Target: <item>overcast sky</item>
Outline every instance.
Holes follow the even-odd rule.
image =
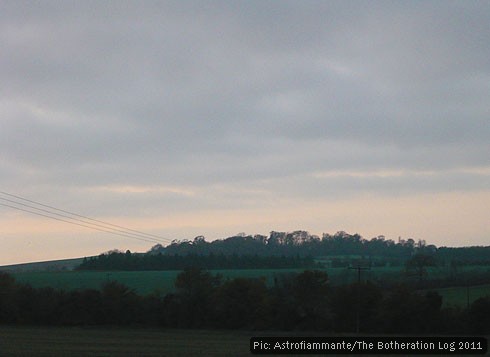
[[[315,234],[342,230],[369,238],[380,235],[396,240],[399,236],[441,245],[490,245],[490,1],[183,1],[0,1],[0,191],[170,239],[190,239],[202,233],[209,241],[243,232],[252,234],[303,229]],[[153,244],[99,232],[0,206],[0,264],[92,255],[115,248],[146,252]]]

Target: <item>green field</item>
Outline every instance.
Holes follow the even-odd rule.
[[[115,280],[133,289],[139,294],[144,295],[157,292],[163,295],[173,291],[175,280],[180,271],[119,271],[107,272],[85,271],[34,271],[28,272],[10,272],[19,283],[26,283],[36,288],[45,287],[52,287],[58,289],[70,290],[91,288],[100,289],[105,282]],[[269,286],[273,285],[274,279],[286,275],[301,272],[303,269],[247,269],[245,270],[214,270],[210,273],[223,275],[223,279],[231,279],[239,277],[252,278],[264,278]],[[392,281],[402,281],[407,278],[403,268],[397,267],[385,267],[381,268],[374,268],[362,272],[362,279],[375,282]],[[451,287],[453,288],[435,289],[443,296],[444,306],[454,305],[463,307],[467,306],[467,289],[463,287]],[[336,285],[350,283],[357,281],[357,271],[345,268],[327,268],[326,271],[332,284]],[[469,290],[470,303],[482,296],[490,295],[490,285],[471,286]],[[437,278],[444,277],[445,271],[433,267],[429,272],[429,278]],[[417,279],[413,277],[408,279]]]
[[[98,289],[106,282],[115,280],[133,289],[138,293],[145,295],[156,291],[163,294],[173,291],[175,280],[180,271],[115,271],[109,272],[87,271],[22,271],[18,272],[10,272],[17,282],[28,284],[36,288],[45,287],[52,287],[58,289],[70,290],[91,288]],[[293,274],[303,271],[303,269],[231,269],[229,270],[212,270],[211,273],[222,275],[223,279],[231,279],[239,277],[250,278],[265,278],[268,285],[272,286],[275,278],[279,278],[283,275]],[[328,274],[333,285],[357,282],[357,271],[344,268],[329,268],[325,270]],[[399,268],[374,268],[369,271],[363,272],[363,279],[376,280],[399,278],[402,274]]]
[[[36,288],[45,287],[68,290],[93,288],[98,289],[106,282],[115,280],[133,289],[140,294],[148,294],[156,291],[165,294],[173,290],[175,280],[180,271],[121,271],[107,272],[85,271],[61,271],[49,272],[45,271],[37,272],[14,272],[9,274],[14,276],[17,282],[28,284]],[[241,277],[250,278],[265,278],[268,284],[272,285],[275,276],[300,272],[303,271],[300,269],[248,269],[244,270],[214,270],[210,273],[222,275],[224,279]],[[350,280],[354,279],[355,275],[353,271],[349,271],[345,269],[329,269],[327,272],[343,279],[343,275]]]
[[[439,289],[435,289],[443,298],[443,306],[447,307],[450,306],[454,306],[465,307],[473,302],[479,298],[486,296],[490,296],[490,284],[483,285],[464,287],[454,287]]]
[[[52,287],[58,289],[70,290],[91,288],[100,289],[103,284],[109,281],[115,280],[135,290],[137,293],[145,295],[156,291],[163,294],[173,291],[175,280],[180,271],[122,271],[106,272],[84,271],[70,271],[48,272],[45,271],[41,272],[21,272],[11,273],[17,282],[28,284],[36,288],[45,287]],[[250,269],[246,270],[218,270],[210,271],[214,274],[221,274],[224,279],[241,277],[252,278],[259,278],[264,277],[269,284],[272,284],[275,275],[299,272],[302,270],[296,269],[269,270],[265,269]]]
[[[44,272],[27,272],[11,273],[17,282],[28,284],[36,288],[47,287],[66,290],[85,289],[100,289],[105,282],[115,280],[133,289],[140,294],[147,294],[156,291],[163,293],[172,292],[174,281],[179,272],[177,271],[153,271],[137,272],[133,271],[111,272],[73,271]]]

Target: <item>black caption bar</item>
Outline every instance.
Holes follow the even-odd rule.
[[[250,350],[252,354],[423,354],[446,355],[455,354],[459,355],[466,354],[479,355],[486,354],[488,349],[488,343],[486,338],[480,337],[252,337],[250,340]]]

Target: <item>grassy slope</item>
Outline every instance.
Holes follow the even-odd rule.
[[[55,260],[51,261],[37,262],[10,265],[0,266],[0,271],[15,272],[40,271],[55,271],[72,270],[83,262],[83,258],[74,258],[72,259]]]
[[[103,283],[113,280],[115,280],[133,289],[140,294],[147,294],[156,291],[165,294],[172,291],[175,280],[180,271],[125,271],[103,272],[81,271],[66,271],[52,272],[42,271],[40,272],[17,272],[11,273],[19,283],[26,283],[36,288],[45,287],[50,287],[67,290],[92,288],[99,289]],[[272,284],[273,278],[275,274],[283,274],[302,271],[298,269],[270,270],[258,269],[253,269],[249,270],[220,270],[210,271],[214,274],[221,274],[223,279],[240,277],[255,278],[265,277],[268,283]]]
[[[86,271],[20,271],[11,273],[19,283],[26,283],[36,288],[45,287],[50,287],[67,290],[92,288],[98,289],[107,281],[115,280],[133,289],[140,294],[147,294],[156,291],[165,294],[172,291],[176,277],[181,271],[114,271],[108,272]],[[303,269],[253,269],[235,270],[231,269],[229,270],[212,270],[212,274],[218,274],[222,275],[223,279],[242,277],[249,278],[258,278],[265,277],[267,284],[272,285],[275,277],[279,277],[284,274],[289,274],[303,271]],[[352,282],[356,280],[357,274],[352,270],[348,270],[344,268],[331,268],[326,270],[333,282],[338,283]]]
[[[173,291],[174,281],[180,271],[134,271],[126,272],[122,271],[108,272],[72,271],[72,269],[80,264],[83,258],[52,261],[21,264],[0,267],[0,271],[7,271],[13,275],[18,282],[30,284],[34,287],[50,287],[69,290],[90,288],[99,289],[103,283],[112,280],[116,280],[135,290],[138,294],[148,294],[156,291],[163,294]],[[272,285],[275,277],[285,274],[301,271],[301,269],[253,269],[249,270],[216,270],[211,273],[222,275],[224,279],[240,277],[255,278],[265,277],[268,284]],[[404,280],[404,267],[384,267],[382,268],[374,268],[363,272],[362,278],[373,281]],[[454,305],[464,307],[467,303],[467,289],[463,287],[455,287],[436,290],[444,297],[444,306]],[[333,285],[355,282],[357,278],[357,272],[344,268],[328,268],[326,270]],[[490,285],[470,286],[470,303],[482,296],[490,295]],[[447,276],[447,269],[436,267],[429,269],[429,278],[441,278]],[[469,272],[488,271],[489,267],[469,267],[460,271]]]
[[[453,287],[440,289],[436,289],[443,298],[443,302],[444,306],[455,306],[466,307],[468,302],[468,296],[470,305],[474,301],[481,297],[490,296],[490,284],[486,285],[470,286],[468,291],[468,287]]]
[[[16,271],[10,272],[19,283],[27,283],[36,288],[49,286],[54,288],[67,290],[93,288],[98,290],[106,281],[116,280],[133,289],[140,294],[146,294],[156,291],[165,294],[172,291],[175,279],[181,271],[116,271],[108,272],[86,271]],[[258,269],[240,270],[212,270],[212,274],[221,274],[223,279],[240,277],[251,278],[257,278],[264,277],[268,285],[272,285],[275,277],[301,271],[303,269]],[[405,278],[403,268],[374,268],[362,273],[362,279],[377,282],[393,280],[402,282]],[[357,271],[344,268],[330,268],[326,269],[331,282],[333,285],[357,282]],[[456,302],[460,305],[466,306],[466,288],[450,288],[446,289],[437,289],[445,297],[445,304]],[[485,289],[474,287],[470,289],[470,298],[476,298],[484,295]],[[445,276],[443,272],[434,271],[429,273],[430,277],[435,278]]]
[[[156,290],[165,293],[170,292],[173,288],[174,281],[180,271],[153,271],[137,272],[139,271],[118,272],[67,271],[51,272],[42,271],[40,272],[24,272],[12,273],[17,282],[28,284],[36,288],[45,287],[52,287],[58,289],[68,290],[81,289],[100,289],[103,284],[108,281],[115,280],[135,290],[141,294],[147,294]]]

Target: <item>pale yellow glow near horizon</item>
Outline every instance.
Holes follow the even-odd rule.
[[[108,185],[106,186],[96,186],[90,189],[92,191],[106,191],[116,193],[170,193],[182,195],[187,196],[193,196],[196,194],[195,189],[184,187],[172,186],[144,185]]]
[[[319,178],[349,177],[364,178],[384,178],[410,176],[434,176],[444,174],[469,174],[486,176],[490,176],[490,167],[459,167],[461,168],[442,170],[410,170],[406,169],[392,170],[354,171],[356,170],[333,170],[316,172],[311,174],[312,177]]]
[[[396,197],[385,197],[367,194],[347,199],[326,201],[282,202],[274,208],[252,208],[182,212],[163,216],[158,215],[141,218],[97,217],[99,219],[130,228],[170,238],[189,239],[201,234],[209,240],[224,238],[240,232],[251,234],[267,234],[272,230],[281,231],[306,230],[313,234],[332,233],[341,230],[351,233],[358,233],[367,239],[383,234],[388,239],[407,238],[422,239],[438,246],[490,245],[490,226],[488,215],[490,204],[490,191],[476,191],[429,194],[407,195]],[[116,236],[18,212],[9,212],[0,218],[0,242],[3,248],[0,253],[0,265],[93,255],[115,248],[136,251],[146,251],[154,244]]]

